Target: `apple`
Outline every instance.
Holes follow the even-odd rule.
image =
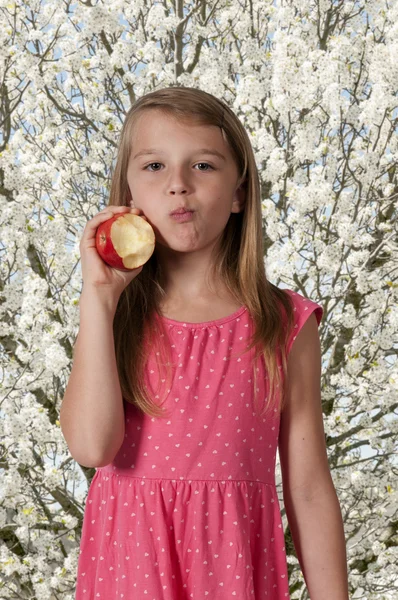
[[[111,267],[124,271],[128,271],[138,268],[148,261],[155,248],[155,236],[154,231],[150,224],[143,218],[134,214],[127,213],[125,214],[118,214],[101,223],[97,228],[95,241],[97,250],[102,259]]]

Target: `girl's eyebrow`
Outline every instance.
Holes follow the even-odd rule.
[[[212,155],[216,156],[220,158],[224,161],[226,160],[225,156],[216,150],[215,149],[211,149],[203,148],[204,149],[199,149],[194,152],[196,154],[203,154]],[[165,153],[159,150],[151,148],[147,149],[144,149],[140,151],[136,154],[134,155],[133,159],[135,159],[140,156],[146,155],[157,154],[161,155],[165,154]]]

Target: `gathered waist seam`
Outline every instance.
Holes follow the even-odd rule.
[[[126,477],[130,479],[135,479],[141,481],[166,481],[174,483],[192,483],[196,482],[211,483],[246,483],[261,484],[270,486],[275,488],[276,486],[275,482],[269,482],[246,479],[187,479],[189,478],[180,479],[161,477],[154,478],[146,477],[141,477],[133,475],[128,475],[124,473],[117,471],[108,470],[102,467],[96,469],[96,472],[108,473],[117,477]]]

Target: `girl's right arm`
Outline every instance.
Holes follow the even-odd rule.
[[[125,431],[123,402],[117,368],[114,344],[113,321],[121,291],[142,271],[142,266],[129,272],[125,272],[111,268],[100,257],[95,246],[95,233],[99,224],[119,212],[131,212],[138,215],[139,209],[112,206],[103,210],[87,223],[80,245],[83,281],[83,289],[80,299],[80,326],[74,348],[72,369],[60,410],[60,419],[61,429],[72,456],[80,465],[99,468],[111,462],[122,444]]]

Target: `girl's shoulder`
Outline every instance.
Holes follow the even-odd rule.
[[[293,305],[293,313],[294,317],[293,326],[289,334],[287,344],[287,354],[289,354],[291,347],[299,332],[312,313],[314,312],[319,327],[324,311],[321,305],[297,292],[289,289],[282,290],[290,295]]]

